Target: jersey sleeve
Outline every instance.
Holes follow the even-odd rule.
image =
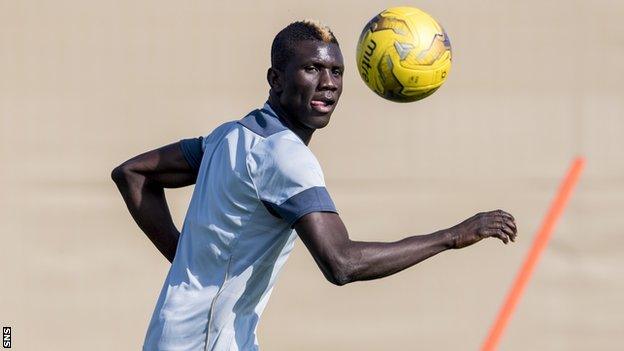
[[[326,188],[322,171],[318,161],[306,146],[297,141],[283,138],[279,140],[267,140],[257,145],[250,151],[247,161],[249,173],[259,198],[267,209],[269,213],[284,220],[292,227],[296,221],[305,215],[314,212],[338,212]]]
[[[198,171],[200,167],[203,156],[205,152],[211,153],[223,136],[235,126],[235,122],[229,122],[223,124],[216,128],[208,135],[194,138],[189,138],[180,140],[180,147],[185,158],[188,163],[194,170]]]
[[[180,140],[180,146],[184,157],[193,170],[197,170],[199,169],[203,155],[203,150],[202,146],[203,142],[203,137],[199,137],[195,138],[191,138],[185,139]]]

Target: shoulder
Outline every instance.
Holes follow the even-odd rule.
[[[206,148],[210,143],[214,143],[222,139],[237,126],[236,121],[230,121],[220,125],[208,134],[197,137],[181,139],[180,142],[182,149],[185,154],[190,153],[203,153]]]
[[[225,137],[226,135],[237,127],[236,121],[230,121],[220,125],[216,128],[210,133],[202,138],[202,149],[205,149],[207,145],[217,142]]]
[[[271,213],[285,220],[291,228],[300,217],[312,212],[338,212],[326,188],[323,173],[317,160],[310,150],[296,135],[284,133],[275,135],[258,144],[250,153],[249,170],[259,198]]]
[[[321,169],[319,162],[311,151],[295,134],[288,130],[283,132],[277,133],[256,144],[250,151],[249,156],[250,161],[259,166],[264,166],[264,168],[271,168],[287,174],[306,174],[310,172],[316,173],[320,173]]]

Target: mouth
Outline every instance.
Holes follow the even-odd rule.
[[[312,99],[309,105],[313,108],[312,109],[323,114],[326,114],[332,111],[335,105],[335,99],[325,96],[320,96],[322,97],[317,97]]]

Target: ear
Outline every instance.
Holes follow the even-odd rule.
[[[267,74],[267,81],[271,88],[275,93],[279,94],[281,93],[283,89],[282,82],[282,72],[278,71],[272,67],[268,69]]]

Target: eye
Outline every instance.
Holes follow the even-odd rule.
[[[343,71],[344,70],[340,69],[337,68],[332,70],[332,74],[336,76],[341,76],[343,75]]]
[[[304,67],[304,70],[309,73],[313,73],[318,71],[318,68],[315,66],[308,66]]]

